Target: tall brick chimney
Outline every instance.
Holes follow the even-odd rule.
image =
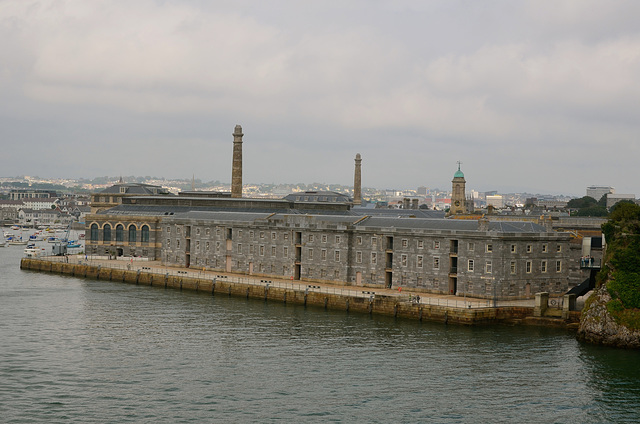
[[[242,179],[242,136],[243,138],[242,127],[236,124],[233,135],[234,139],[233,143],[233,156],[232,171],[231,194],[231,198],[242,198],[242,186],[243,188]]]
[[[354,185],[354,189],[353,194],[354,192],[353,205],[361,205],[362,201],[361,196],[361,155],[357,152],[355,159],[355,166]]]

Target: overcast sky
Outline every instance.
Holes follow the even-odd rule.
[[[640,194],[640,1],[547,0],[519,1],[392,0],[253,1],[141,0],[0,0],[0,176],[32,175],[75,178],[108,175],[139,175],[231,181],[232,129],[239,123],[244,131],[244,182],[353,184],[354,156],[362,154],[363,186],[383,188],[449,187],[459,159],[469,189],[583,195],[587,185],[611,185],[620,193]]]

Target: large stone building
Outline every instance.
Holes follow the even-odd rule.
[[[101,191],[91,195],[91,213],[94,213],[111,208],[120,204],[124,198],[143,196],[155,196],[160,195],[173,196],[167,189],[159,186],[147,184],[133,183],[124,183],[121,178],[119,182]]]
[[[580,274],[572,273],[571,237],[569,233],[553,231],[548,221],[533,222],[448,219],[434,217],[437,211],[405,210],[381,211],[354,207],[350,198],[327,192],[317,193],[297,193],[280,200],[233,198],[219,194],[211,195],[189,193],[179,196],[123,196],[117,206],[87,216],[86,252],[92,256],[141,256],[170,265],[200,268],[272,278],[282,278],[310,282],[335,282],[364,287],[403,287],[425,292],[464,295],[485,298],[525,298],[541,291],[561,294],[583,281]],[[241,133],[241,129],[235,128],[234,141]],[[464,187],[457,198],[465,199]]]

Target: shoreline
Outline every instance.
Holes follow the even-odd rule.
[[[333,310],[391,316],[408,319],[467,325],[488,325],[492,324],[525,325],[577,329],[581,312],[573,311],[564,319],[552,310],[545,316],[534,316],[534,306],[526,305],[531,302],[504,302],[512,304],[494,307],[487,299],[463,299],[453,296],[431,295],[409,291],[397,292],[393,290],[351,286],[307,284],[301,281],[297,282],[218,272],[207,270],[201,271],[162,266],[151,262],[130,262],[109,260],[87,261],[77,257],[21,258],[20,269],[108,281],[200,292],[209,294],[260,299],[275,302],[317,306]]]

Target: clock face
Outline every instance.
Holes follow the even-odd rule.
[[[455,201],[455,206],[460,206],[460,201]]]

